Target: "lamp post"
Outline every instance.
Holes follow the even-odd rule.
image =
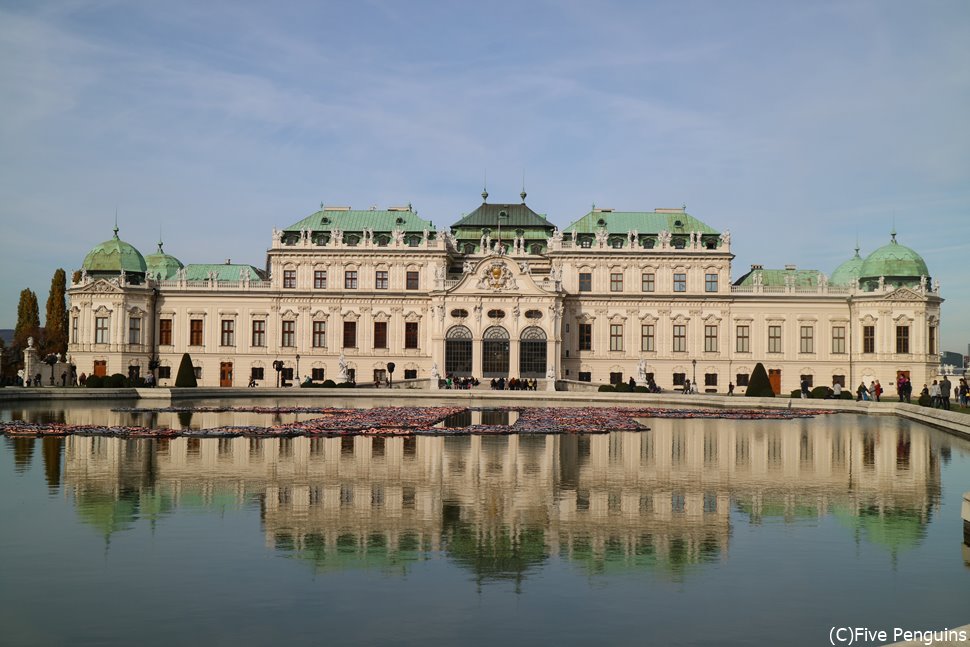
[[[300,357],[299,353],[295,355],[296,365],[296,379],[297,383],[301,383],[299,365]]]
[[[281,387],[280,386],[281,373],[283,369],[284,363],[280,360],[274,360],[272,367],[276,370],[277,374],[277,388]]]
[[[697,360],[693,358],[692,362],[693,368],[693,378],[692,383],[694,391],[695,390],[697,390],[696,371]]]

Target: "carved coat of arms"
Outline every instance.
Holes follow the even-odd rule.
[[[504,290],[513,290],[517,289],[515,278],[505,263],[501,261],[494,261],[486,266],[480,275],[480,278],[477,284],[477,289],[490,289],[495,291]]]

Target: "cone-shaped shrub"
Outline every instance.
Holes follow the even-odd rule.
[[[184,353],[181,360],[178,370],[175,383],[176,388],[186,387],[197,388],[197,382],[191,359],[188,353]]]
[[[749,383],[747,387],[745,395],[753,397],[775,397],[769,380],[767,372],[762,363],[758,362],[755,367],[749,379]]]

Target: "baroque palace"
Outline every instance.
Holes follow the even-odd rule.
[[[938,282],[931,279],[923,258],[895,238],[863,259],[858,252],[828,275],[815,269],[766,269],[759,265],[732,281],[731,235],[714,229],[678,208],[633,212],[596,208],[561,230],[526,205],[524,190],[519,203],[483,203],[445,230],[437,230],[409,206],[364,210],[328,206],[273,234],[264,269],[232,262],[185,265],[161,248],[146,257],[116,235],[89,251],[69,290],[71,326],[69,354],[79,373],[146,375],[153,366],[160,386],[172,385],[182,354],[189,352],[201,386],[276,386],[274,363],[280,360],[282,379],[384,381],[393,362],[396,380],[434,389],[445,376],[537,378],[545,389],[582,388],[581,382],[653,381],[666,390],[692,380],[702,392],[725,392],[733,382],[742,393],[756,362],[764,363],[776,393],[797,389],[804,378],[813,386],[879,381],[886,387],[904,373],[918,386],[936,375],[941,301]]]

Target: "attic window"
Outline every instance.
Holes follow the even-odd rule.
[[[487,316],[492,319],[503,319],[506,315],[505,311],[500,309],[495,309],[487,311]]]
[[[407,239],[408,246],[413,247],[418,247],[420,243],[421,239],[416,236],[411,236],[411,237]]]
[[[674,226],[679,228],[682,227],[683,227],[683,222],[679,219],[674,221]]]
[[[377,238],[377,245],[381,247],[386,247],[389,243],[390,240],[388,236],[384,235],[382,235]]]
[[[525,318],[534,320],[542,318],[542,313],[540,310],[536,310],[527,310],[525,313]]]
[[[401,217],[397,217],[395,222],[398,224],[403,224],[405,221],[405,219]]]
[[[592,239],[587,237],[585,237],[580,240],[580,247],[583,248],[590,248],[592,244]]]
[[[468,318],[468,311],[464,309],[453,309],[450,314],[454,318],[460,319],[461,318]]]
[[[600,218],[597,222],[598,225],[601,226],[605,226],[606,224],[606,223],[605,219]]]
[[[716,240],[712,238],[708,238],[707,240],[706,238],[705,244],[706,248],[710,250],[716,249],[717,245]]]
[[[623,239],[621,238],[615,238],[611,240],[611,247],[615,249],[619,249],[623,247]]]
[[[324,224],[328,224],[332,221],[327,217],[323,217],[321,220],[321,223]]]

